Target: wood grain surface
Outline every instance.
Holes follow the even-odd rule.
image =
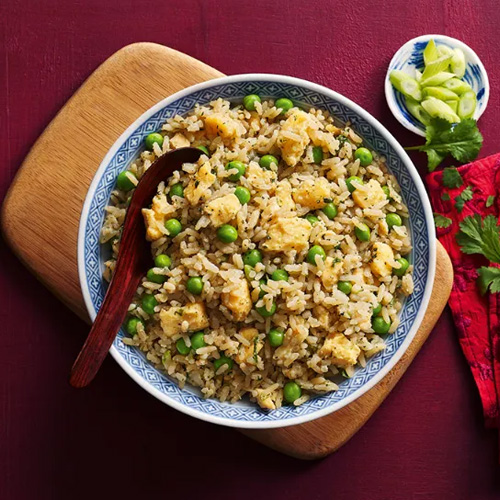
[[[77,235],[81,209],[91,181],[104,156],[123,131],[146,110],[162,99],[182,89],[200,82],[222,76],[220,72],[180,52],[152,43],[130,45],[120,50],[101,65],[64,106],[34,145],[19,170],[3,204],[1,217],[4,236],[23,263],[61,300],[84,320],[89,321],[79,283],[77,267]],[[60,145],[71,144],[71,154]],[[25,217],[35,213],[37,217]],[[81,139],[75,143],[75,136]]]
[[[123,48],[101,65],[66,104],[32,148],[17,175],[3,205],[2,226],[5,237],[21,260],[45,285],[82,318],[88,320],[79,285],[76,254],[77,236],[80,213],[88,187],[103,157],[116,139],[141,113],[163,98],[189,85],[221,76],[220,72],[184,54],[156,44],[140,43]],[[374,388],[350,405],[327,417],[297,426],[262,431],[244,430],[245,434],[272,448],[297,458],[310,459],[322,457],[336,450],[356,433],[390,392],[422,346],[446,304],[451,288],[453,272],[448,256],[438,243],[436,284],[428,311],[413,343],[393,370]],[[60,148],[61,142],[71,141],[71,137],[80,137],[70,161]],[[36,219],[25,217],[25,213],[37,213]]]

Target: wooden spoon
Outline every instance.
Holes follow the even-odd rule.
[[[180,169],[183,163],[195,163],[203,153],[197,148],[181,148],[166,154],[157,159],[144,174],[133,194],[124,223],[119,252],[114,273],[103,302],[87,338],[72,368],[70,379],[70,384],[75,387],[84,387],[92,381],[105,358],[126,316],[128,308],[142,278],[151,264],[152,260],[150,246],[146,239],[146,231],[140,209],[149,205],[153,197],[157,192],[157,187],[160,182],[165,180],[176,170]]]

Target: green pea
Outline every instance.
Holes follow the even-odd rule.
[[[371,164],[373,160],[373,156],[372,154],[367,148],[361,147],[362,148],[358,148],[355,152],[355,158],[360,160],[360,164],[365,167]]]
[[[233,360],[227,356],[223,355],[218,359],[214,360],[214,367],[216,372],[224,365],[228,365],[228,369],[227,372],[231,370],[233,366]]]
[[[401,226],[402,224],[402,220],[400,216],[398,214],[394,213],[388,213],[386,217],[386,222],[389,229],[390,229],[394,226]]]
[[[372,328],[376,334],[387,334],[389,331],[391,324],[391,323],[386,322],[381,316],[377,316],[372,318]]]
[[[316,223],[319,222],[319,218],[312,214],[307,214],[305,217],[305,218],[312,226]]]
[[[245,265],[249,265],[250,266],[255,267],[256,264],[262,262],[262,254],[258,249],[254,249],[254,250],[247,251],[243,256],[243,261]]]
[[[391,200],[390,191],[389,187],[387,185],[383,185],[385,186],[382,186],[382,190],[383,190],[385,194],[387,199],[390,200]]]
[[[302,391],[300,387],[296,382],[290,381],[285,384],[283,391],[284,398],[288,403],[292,403],[298,399],[302,396]]]
[[[313,159],[315,164],[319,164],[323,161],[324,153],[323,155],[323,150],[321,146],[314,146],[313,149]]]
[[[254,111],[255,109],[255,103],[257,102],[261,103],[261,99],[258,95],[254,94],[250,94],[252,95],[248,95],[243,98],[243,104],[246,110],[250,111]]]
[[[195,333],[190,337],[192,349],[196,351],[198,349],[206,346],[207,345],[204,340],[204,331],[200,331]]]
[[[244,174],[246,170],[246,168],[245,164],[239,161],[231,161],[226,165],[225,169],[227,170],[231,170],[236,169],[238,173],[232,174],[227,178],[232,182],[237,182]]]
[[[170,237],[174,237],[178,235],[182,230],[182,226],[179,220],[175,219],[170,219],[165,222],[165,228],[166,228],[168,232]]]
[[[338,289],[345,294],[348,295],[351,293],[352,289],[352,285],[350,282],[346,281],[339,281],[337,285]]]
[[[197,146],[197,149],[201,150],[207,157],[210,157],[210,153],[207,147],[202,145],[201,146]]]
[[[129,171],[125,171],[120,173],[117,178],[117,185],[118,189],[125,191],[129,191],[134,188],[135,188],[135,184],[130,180],[127,174],[131,175],[135,178],[135,175]]]
[[[239,186],[235,189],[234,193],[242,205],[246,204],[250,201],[251,197],[250,191],[245,187],[241,186]]]
[[[203,285],[204,285],[201,277],[198,276],[194,277],[189,277],[186,284],[187,291],[194,295],[199,295],[201,294],[203,289]]]
[[[170,188],[169,195],[171,197],[173,196],[184,197],[184,191],[183,187],[181,183],[176,183],[178,184],[175,184]]]
[[[180,354],[185,356],[185,355],[189,354],[190,350],[190,347],[187,346],[185,342],[184,338],[181,338],[177,340],[176,344],[176,348],[177,350]]]
[[[153,146],[156,142],[158,144],[161,149],[162,146],[164,141],[164,137],[159,133],[152,133],[145,137],[145,143],[146,149],[151,150],[153,150]]]
[[[359,225],[355,227],[355,234],[360,241],[365,242],[369,241],[371,232],[369,228],[366,224],[362,223],[359,224]]]
[[[265,169],[270,170],[273,163],[274,163],[277,167],[279,163],[278,160],[275,156],[271,155],[265,155],[260,158],[259,163],[260,166]]]
[[[275,281],[287,281],[289,280],[289,276],[287,271],[282,269],[276,269],[271,275],[271,279]]]
[[[149,269],[146,276],[147,280],[155,283],[160,284],[164,283],[167,279],[167,276],[154,273],[154,269]]]
[[[290,99],[286,98],[281,98],[277,100],[276,99],[275,106],[276,108],[280,108],[282,109],[281,114],[284,114],[290,110],[294,106],[292,101]]]
[[[382,309],[382,304],[378,303],[376,307],[374,307],[372,312],[373,316],[377,316],[381,313]]]
[[[364,184],[363,180],[360,177],[356,176],[351,176],[346,180],[346,184],[348,188],[348,190],[352,193],[356,188],[352,184],[353,181],[358,183],[360,184]]]
[[[159,267],[166,268],[170,268],[172,261],[170,257],[165,254],[161,254],[154,258],[154,260],[155,266],[161,268]]]
[[[236,229],[232,225],[224,224],[218,228],[216,233],[217,237],[221,242],[226,243],[230,243],[236,241],[238,237],[238,233]]]
[[[337,206],[332,203],[327,203],[322,209],[323,213],[328,217],[328,219],[332,220],[336,217],[338,213],[338,209]]]
[[[398,269],[393,269],[393,272],[396,276],[401,277],[405,274],[409,266],[409,263],[407,259],[403,258],[399,258],[398,260],[397,258],[397,262],[401,264],[401,267]]]
[[[154,296],[151,294],[147,294],[143,297],[142,302],[142,308],[146,313],[151,315],[155,313],[154,309],[158,303]]]
[[[275,302],[273,302],[271,306],[271,309],[269,310],[264,306],[263,306],[256,308],[256,310],[261,316],[265,318],[270,317],[275,314],[277,307]]]
[[[144,321],[140,319],[135,317],[130,317],[127,321],[125,325],[125,330],[126,328],[127,333],[133,336],[137,333],[137,327],[140,322],[144,327],[145,325]]]
[[[314,245],[314,246],[310,248],[307,254],[307,260],[310,264],[315,265],[316,265],[316,256],[319,255],[324,261],[326,257],[326,255],[325,251],[321,246],[317,245]]]
[[[268,338],[269,342],[272,347],[278,347],[282,345],[284,340],[284,333],[283,331],[279,329],[274,328],[270,330],[268,334]]]

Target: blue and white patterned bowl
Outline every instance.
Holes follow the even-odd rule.
[[[415,69],[422,70],[424,66],[423,51],[430,40],[434,39],[437,46],[444,45],[452,49],[458,48],[463,51],[466,63],[466,71],[463,79],[472,87],[477,97],[477,105],[473,117],[477,121],[487,107],[490,90],[488,76],[483,64],[475,52],[468,46],[459,40],[443,35],[421,35],[405,43],[395,54],[390,62],[385,81],[385,94],[388,105],[396,119],[407,129],[419,135],[425,136],[425,126],[416,119],[408,110],[406,106],[404,96],[393,87],[389,79],[391,70],[401,70],[413,77]]]
[[[105,295],[106,285],[102,278],[104,256],[98,240],[104,213],[117,177],[142,150],[144,136],[158,129],[167,118],[190,111],[196,103],[207,103],[219,97],[238,102],[247,94],[255,93],[267,98],[288,97],[301,106],[312,106],[327,109],[342,121],[351,123],[355,130],[362,135],[371,147],[386,156],[388,167],[398,180],[411,215],[409,223],[414,246],[411,258],[414,268],[415,291],[405,304],[401,313],[401,323],[396,332],[387,339],[387,348],[369,360],[366,367],[358,370],[352,378],[341,382],[339,391],[313,398],[299,407],[286,406],[274,411],[266,411],[247,401],[231,404],[202,398],[196,388],[181,389],[166,376],[153,368],[140,351],[123,344],[124,331],[120,331],[111,349],[111,354],[125,371],[141,386],[160,400],[177,409],[190,415],[213,423],[242,428],[263,428],[282,427],[306,422],[335,411],[355,400],[382,379],[397,362],[410,344],[421,322],[429,301],[435,270],[435,237],[431,207],[421,179],[406,153],[388,131],[372,116],[350,100],[324,87],[291,77],[260,74],[251,74],[220,78],[196,85],[171,96],[160,102],[142,115],[118,139],[102,162],[89,189],[82,212],[78,243],[78,260],[80,280],[83,294],[90,316],[94,319]]]

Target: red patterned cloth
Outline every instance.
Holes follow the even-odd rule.
[[[446,229],[438,228],[438,238],[448,252],[452,261],[455,273],[454,282],[449,302],[458,332],[460,343],[478,388],[482,402],[486,427],[499,427],[500,399],[500,298],[498,293],[481,296],[476,284],[477,268],[490,264],[482,255],[467,255],[461,252],[455,238],[461,219],[477,213],[484,217],[490,213],[498,217],[500,210],[500,153],[457,168],[465,183],[458,189],[444,189],[442,182],[442,171],[432,173],[427,176],[428,185],[434,211],[452,219],[452,225]],[[455,207],[454,198],[467,186],[471,186],[474,193],[473,200],[466,202],[462,212],[458,213]],[[495,196],[495,201],[491,207],[486,207],[486,202],[489,196]],[[442,194],[446,191],[450,192],[450,200],[442,200]]]

